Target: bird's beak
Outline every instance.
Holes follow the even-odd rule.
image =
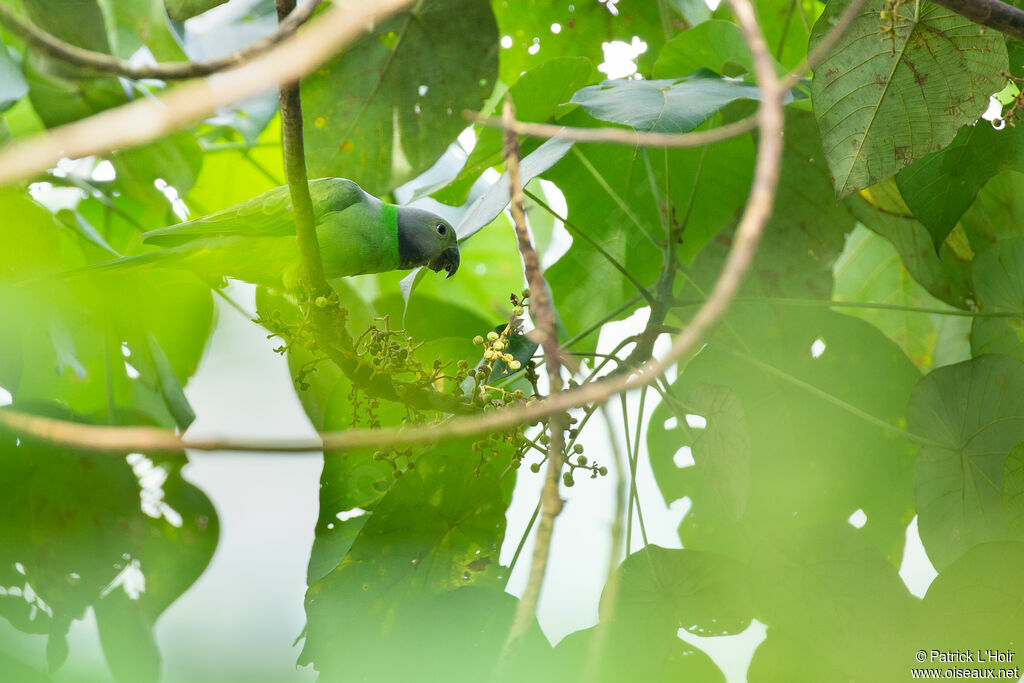
[[[460,264],[460,252],[456,245],[445,250],[436,261],[437,267],[433,269],[437,271],[443,268],[447,273],[446,278],[449,278],[457,272]]]

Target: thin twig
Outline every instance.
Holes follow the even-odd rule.
[[[113,150],[137,146],[165,135],[212,114],[218,109],[253,96],[279,84],[293,82],[330,58],[342,47],[363,34],[367,29],[412,0],[379,0],[379,2],[337,5],[323,13],[304,30],[301,36],[293,34],[269,51],[240,65],[203,79],[184,84],[157,97],[141,99],[12,143],[0,149],[0,186],[33,176],[55,166],[60,159],[106,154]]]
[[[505,157],[511,190],[510,212],[514,222],[518,245],[530,291],[530,310],[540,334],[549,384],[549,393],[553,395],[561,391],[561,359],[557,336],[557,324],[546,280],[540,267],[539,257],[533,245],[526,223],[523,190],[520,182],[519,163],[520,155],[518,137],[513,131],[505,131]],[[549,423],[548,461],[541,496],[541,511],[527,585],[517,609],[499,661],[506,660],[527,632],[534,617],[546,568],[554,522],[564,505],[558,493],[562,467],[562,450],[564,443],[564,414],[559,413],[551,416]],[[506,122],[514,119],[513,106],[510,98],[505,98],[503,113]]]
[[[759,123],[756,115],[715,128],[687,133],[666,133],[642,132],[624,128],[605,127],[593,128],[575,128],[552,124],[511,121],[508,128],[518,134],[536,137],[568,139],[578,142],[607,143],[633,147],[642,146],[673,148],[698,147],[726,140],[754,130]],[[486,127],[499,128],[503,126],[501,118],[480,117],[476,112],[464,112],[465,119]]]
[[[700,341],[727,311],[750,265],[771,210],[777,183],[782,146],[783,110],[778,80],[749,0],[731,0],[744,36],[751,48],[762,92],[758,116],[760,130],[754,179],[751,192],[721,273],[706,301],[675,340],[665,357],[648,361],[634,375],[625,374],[550,395],[543,400],[478,415],[455,418],[445,423],[378,429],[358,429],[322,434],[318,440],[243,440],[225,439],[185,440],[171,431],[145,427],[100,427],[35,416],[0,408],[0,424],[25,435],[76,448],[110,452],[206,450],[280,451],[343,450],[389,445],[395,446],[427,443],[470,436],[541,419],[587,404],[603,402],[615,394],[649,384]],[[306,37],[319,27],[323,21],[309,27]],[[0,157],[1,163],[10,152]]]
[[[309,0],[303,7],[292,12],[280,23],[275,31],[240,50],[222,57],[200,62],[166,62],[161,64],[134,66],[129,62],[104,53],[88,50],[63,41],[40,28],[27,19],[20,17],[4,4],[0,3],[0,23],[45,54],[85,70],[81,76],[89,77],[97,73],[114,75],[132,79],[147,79],[178,80],[206,76],[241,64],[263,54],[290,36],[311,17],[320,0]]]

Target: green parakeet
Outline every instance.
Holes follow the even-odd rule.
[[[89,266],[79,271],[108,270],[149,266],[184,268],[206,276],[229,277],[257,284],[281,284],[293,286],[300,271],[300,258],[288,186],[281,186],[245,202],[198,219],[143,233],[143,243],[168,247],[162,250]],[[425,266],[436,272],[444,269],[450,278],[459,268],[460,257],[455,230],[447,221],[428,211],[385,203],[363,191],[355,182],[341,178],[321,178],[309,182],[324,270],[328,279]]]

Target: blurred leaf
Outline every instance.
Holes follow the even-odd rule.
[[[955,649],[969,651],[997,650],[1013,654],[1020,642],[1020,634],[1024,626],[1021,611],[1007,607],[1020,604],[1024,599],[1019,573],[1024,559],[1024,544],[1017,542],[982,543],[970,549],[940,573],[930,585],[922,606],[924,611],[929,642],[956,643]]]
[[[100,0],[111,20],[113,54],[124,59],[129,59],[143,46],[147,47],[156,61],[188,61],[187,56],[169,26],[163,0]]]
[[[81,48],[109,54],[110,48],[103,15],[97,0],[63,0],[60,5],[60,11],[55,11],[52,5],[46,0],[22,0],[22,4],[32,22],[45,31],[64,41]]]
[[[792,525],[846,520],[858,509],[868,518],[862,532],[897,566],[905,545],[904,530],[912,515],[912,445],[897,433],[918,373],[899,348],[867,323],[827,311],[753,303],[734,305],[722,327],[672,385],[673,403],[657,407],[648,432],[648,447],[655,478],[667,503],[688,496],[694,502],[679,528],[684,547],[735,554],[743,558],[752,550],[744,538],[781,535]],[[742,443],[736,411],[715,413],[713,405],[690,404],[706,386],[726,387],[741,401],[749,445],[749,490],[743,516],[736,520],[738,480],[730,481],[720,469],[681,466],[674,461],[678,449],[691,446],[694,459],[714,455],[709,449],[725,433]],[[688,426],[686,414],[702,415],[709,421],[702,431]]]
[[[885,680],[891,678],[890,672],[905,664],[909,653],[920,647],[915,638],[914,601],[893,565],[858,531],[846,524],[836,522],[808,527],[786,539],[759,537],[752,576],[757,597],[758,617],[769,626],[767,639],[756,649],[748,677],[753,682],[786,680],[802,683],[845,680]],[[779,645],[811,653],[811,661],[788,661],[777,654]],[[871,652],[871,657],[853,657],[855,652]]]
[[[164,0],[164,4],[168,15],[173,21],[184,21],[188,19],[227,2],[227,0]]]
[[[974,202],[961,218],[961,224],[969,241],[970,248],[975,255],[980,255],[998,241],[1019,236],[1020,228],[1024,221],[1024,174],[1016,172],[1004,172],[996,175],[987,182],[978,194]]]
[[[455,589],[471,585],[498,591],[504,570],[496,565],[505,527],[504,504],[497,473],[489,462],[480,462],[466,441],[437,447],[417,460],[415,469],[403,473],[376,508],[339,566],[309,587],[306,604],[308,622],[306,642],[299,662],[312,662],[325,680],[369,676],[392,680],[412,671],[431,679],[460,680],[478,677],[479,671],[463,671],[460,662],[469,649],[495,655],[506,632],[502,628],[496,641],[481,635],[479,623],[488,621],[486,599],[463,604],[469,611],[455,621],[459,609],[453,602]],[[437,642],[430,657],[411,661],[406,657],[384,656],[396,648],[415,648],[438,624],[451,623],[466,627],[466,638]]]
[[[341,55],[302,80],[305,118],[306,150],[311,176],[341,176],[356,179],[370,194],[381,195],[430,167],[466,125],[461,115],[464,109],[477,110],[493,89],[497,74],[497,31],[489,4],[469,0],[431,0],[400,11],[378,25]]]
[[[1024,148],[1019,148],[1019,137],[1024,134],[1024,127],[1019,134],[1014,126],[998,132],[987,121],[980,121],[975,124],[962,127],[950,145],[943,150],[926,155],[897,174],[896,181],[903,196],[917,220],[927,227],[937,251],[963,214],[974,201],[978,192],[992,176],[1004,169],[1024,170]]]
[[[998,74],[1008,68],[1003,38],[957,14],[933,4],[921,5],[915,22],[916,5],[905,4],[897,10],[891,40],[879,40],[879,12],[885,9],[884,0],[870,0],[813,74],[812,98],[837,196],[841,198],[884,180],[914,161],[949,144],[961,126],[974,121],[987,108],[989,96],[1003,86]],[[810,45],[820,41],[842,9],[842,3],[832,1],[815,24]]]
[[[27,94],[28,86],[21,72],[20,65],[14,58],[8,48],[0,40],[0,112],[6,111]]]
[[[1011,448],[1004,464],[1003,475],[1002,496],[1003,506],[1006,511],[1008,528],[1012,536],[1016,539],[1024,538],[1024,442]]]
[[[192,584],[207,565],[217,544],[217,517],[207,497],[179,477],[182,464],[160,465],[142,456],[96,458],[94,453],[71,450],[0,432],[0,445],[5,455],[0,464],[0,565],[24,567],[24,581],[37,607],[47,606],[50,622],[47,656],[51,666],[59,666],[68,653],[65,638],[71,620],[83,618],[86,608],[95,607],[105,650],[118,680],[150,680],[153,672],[154,649],[142,655],[139,644],[153,642],[146,634],[162,611]],[[71,420],[79,418],[63,409],[45,408],[42,413]],[[41,407],[16,404],[22,410],[38,411]]]
[[[807,56],[812,27],[824,9],[825,3],[814,0],[756,0],[755,5],[760,25],[769,48],[776,60],[790,70],[795,69]],[[729,8],[719,6],[719,13]]]
[[[987,355],[959,364],[938,369],[922,379],[911,395],[907,418],[909,430],[931,442],[922,446],[917,459],[916,490],[919,532],[929,559],[940,572],[970,549],[980,544],[1007,538],[1007,522],[1002,503],[1002,487],[1004,464],[1008,452],[1024,438],[1024,363],[1005,356]]]
[[[681,78],[661,80],[607,80],[596,86],[589,86],[578,91],[570,101],[581,106],[591,115],[600,120],[626,125],[640,131],[651,132],[682,133],[691,131],[729,103],[741,99],[759,100],[759,87],[752,85],[725,79],[705,68]]]
[[[599,65],[603,60],[603,43],[615,41],[630,43],[636,35],[648,45],[637,61],[641,73],[648,74],[665,40],[665,34],[657,2],[646,0],[625,0],[615,3],[615,15],[604,2],[564,2],[560,0],[495,0],[492,4],[500,28],[499,35],[510,37],[511,47],[501,49],[501,80],[513,84],[522,73],[550,59],[565,56],[582,56]]]
[[[865,320],[879,329],[900,346],[917,367],[927,370],[943,363],[939,343],[944,334],[967,338],[970,328],[970,318],[919,312],[913,308],[955,309],[931,296],[909,273],[891,243],[861,225],[849,234],[845,249],[835,265],[835,281],[834,298],[838,301],[887,304],[906,307],[905,311],[867,308],[836,308],[838,312]]]
[[[754,611],[747,589],[748,580],[745,566],[730,557],[696,550],[663,548],[656,545],[650,545],[626,558],[610,580],[619,582],[613,604],[606,587],[600,608],[602,621],[628,622],[648,632],[653,641],[658,635],[674,637],[677,630],[683,628],[697,635],[708,637],[740,633],[749,626]]]

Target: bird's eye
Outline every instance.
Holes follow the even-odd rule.
[[[445,236],[447,232],[447,227],[443,224],[438,223],[435,227],[436,232],[441,236]]]

